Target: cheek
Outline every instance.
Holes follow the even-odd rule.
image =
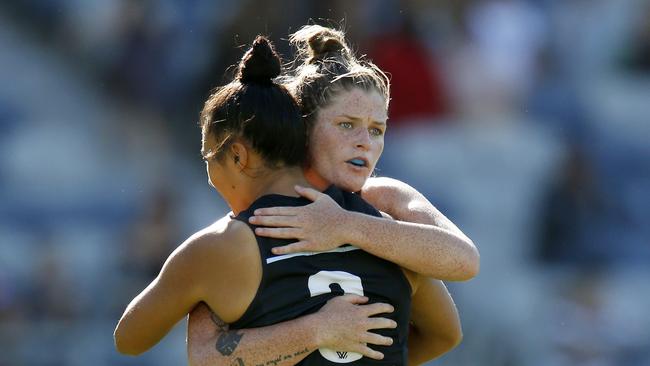
[[[319,133],[318,138],[320,145],[324,148],[330,150],[336,149],[339,143],[340,137],[336,134],[334,130],[327,128],[329,129],[324,129]]]
[[[325,163],[330,162],[336,159],[339,144],[335,136],[331,133],[325,130],[320,129],[315,131],[312,137],[310,145],[310,149],[313,159],[312,163],[318,166],[323,166]]]

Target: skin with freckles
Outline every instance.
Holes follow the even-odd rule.
[[[315,125],[310,135],[309,158],[310,164],[305,173],[306,178],[317,188],[323,190],[330,184],[334,184],[345,191],[358,192],[372,173],[384,147],[384,136],[386,129],[387,114],[385,98],[375,91],[366,91],[359,88],[340,92],[327,106],[319,110]],[[354,158],[363,161],[363,166],[357,166],[351,163]]]
[[[385,97],[374,89],[366,90],[355,87],[335,92],[333,97],[325,107],[318,109],[309,139],[310,163],[305,172],[305,177],[317,189],[322,191],[332,184],[352,192],[361,192],[364,198],[380,200],[382,196],[393,197],[389,205],[383,204],[383,210],[397,211],[401,201],[413,202],[412,207],[432,207],[427,211],[435,215],[434,221],[445,225],[422,224],[384,220],[343,210],[328,196],[312,189],[297,188],[295,192],[315,202],[307,206],[286,208],[274,207],[258,209],[250,220],[254,225],[265,226],[256,229],[256,235],[285,239],[296,239],[295,243],[273,249],[274,254],[278,255],[306,251],[325,251],[349,243],[419,274],[443,280],[468,280],[475,276],[478,270],[478,252],[471,240],[437,210],[421,195],[407,185],[392,181],[380,180],[387,183],[381,188],[374,184],[372,194],[364,194],[362,188],[366,185],[383,150],[387,115]],[[401,212],[398,217],[409,215]]]

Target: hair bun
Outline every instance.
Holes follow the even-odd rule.
[[[291,43],[297,46],[300,54],[308,56],[307,64],[317,60],[322,60],[330,56],[348,58],[349,54],[349,49],[346,43],[344,33],[338,30],[317,25],[309,25],[302,28],[290,37]]]
[[[272,79],[280,75],[281,71],[281,61],[272,44],[266,37],[261,36],[257,36],[249,50],[244,55],[240,63],[238,79],[243,83],[264,83],[268,84],[272,83]]]
[[[314,56],[317,57],[333,52],[339,52],[345,48],[339,39],[327,34],[316,34],[307,41],[312,51]]]

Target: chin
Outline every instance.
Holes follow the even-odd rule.
[[[345,191],[352,192],[356,192],[361,191],[362,188],[365,182],[365,180],[363,181],[358,181],[360,182],[354,181],[350,181],[342,182],[339,184],[334,184],[336,185],[341,189]]]

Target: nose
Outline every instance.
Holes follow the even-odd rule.
[[[366,129],[360,129],[359,132],[356,137],[356,147],[363,150],[368,150],[370,146],[371,142],[370,132]]]

